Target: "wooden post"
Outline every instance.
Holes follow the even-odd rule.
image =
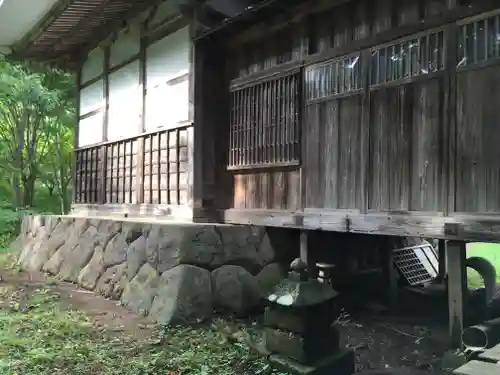
[[[106,46],[104,50],[103,71],[103,88],[105,105],[104,103],[102,126],[102,141],[104,142],[108,141],[109,110],[110,104],[110,86],[109,82],[110,56],[110,47]],[[99,174],[100,174],[100,184],[99,188],[100,194],[99,200],[101,204],[111,203],[106,200],[107,195],[106,192],[107,166],[108,162],[107,157],[107,153],[108,145],[101,145],[101,162]]]
[[[142,29],[141,31],[139,59],[140,69],[141,104],[141,120],[138,126],[138,133],[142,135],[137,139],[137,152],[136,156],[137,160],[136,179],[136,196],[135,198],[136,204],[140,204],[144,203],[144,178],[145,144],[145,138],[144,133],[146,130],[146,85],[147,85],[146,78],[146,46],[147,41],[144,35],[146,30]]]
[[[301,229],[300,234],[300,259],[309,266],[308,257],[308,236],[307,231]]]
[[[398,295],[398,276],[394,261],[393,251],[392,247],[388,246],[385,250],[386,256],[386,260],[388,284],[388,294],[389,304],[391,309],[395,309],[397,307]]]
[[[465,308],[467,289],[466,269],[465,265],[466,257],[466,244],[462,241],[448,241],[446,244],[446,264],[448,272],[448,296],[449,324],[451,345],[456,348],[461,347],[461,335],[464,328]]]
[[[438,272],[439,272],[438,279],[440,282],[444,282],[446,275],[446,241],[444,240],[439,240],[438,245],[438,263],[439,267]]]
[[[304,230],[300,230],[300,259],[307,265],[308,273],[310,278],[316,278],[317,276],[316,267],[316,263],[312,256],[312,254],[309,250],[309,244],[308,231]]]
[[[386,298],[389,305],[390,309],[395,309],[397,305],[398,295],[398,273],[396,268],[394,264],[394,256],[393,252],[394,242],[392,239],[394,237],[387,236],[385,240],[381,241],[381,245],[380,252],[382,259],[382,263],[387,291]]]
[[[77,176],[77,170],[78,166],[77,159],[77,150],[79,146],[79,132],[80,120],[81,84],[81,77],[82,71],[80,66],[75,77],[77,93],[75,115],[76,113],[76,123],[74,139],[74,153],[72,163],[72,182],[73,186],[72,197],[72,205],[76,203],[80,203],[80,189],[76,182],[80,179]]]

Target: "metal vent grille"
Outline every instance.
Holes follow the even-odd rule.
[[[395,265],[409,284],[413,286],[423,284],[432,281],[438,274],[438,260],[433,248],[430,244],[392,250],[394,251],[394,261]]]

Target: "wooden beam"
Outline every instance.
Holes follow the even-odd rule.
[[[194,114],[193,149],[193,189],[192,193],[193,207],[196,209],[204,209],[204,196],[205,192],[203,179],[204,175],[203,170],[204,166],[203,155],[205,150],[203,133],[204,135],[207,120],[205,117],[205,104],[206,98],[204,94],[204,66],[206,59],[207,49],[205,41],[194,42],[193,67],[195,79],[193,83]]]
[[[371,55],[371,50],[366,50],[361,55],[361,78],[363,81],[363,94],[361,112],[361,126],[360,163],[360,183],[361,197],[360,201],[361,211],[365,213],[368,212],[369,202],[369,194],[370,188],[369,184],[370,172],[370,140],[371,118],[370,112],[371,100],[371,92],[369,88]]]
[[[396,309],[397,305],[398,297],[398,273],[394,263],[394,255],[392,245],[391,237],[387,237],[382,243],[383,248],[381,249],[383,262],[383,267],[385,276],[385,280],[387,284],[387,291],[386,295],[388,304],[392,310]]]
[[[448,272],[448,298],[449,320],[449,333],[452,347],[458,348],[462,346],[461,337],[464,327],[466,303],[467,289],[466,268],[465,264],[466,260],[466,244],[462,241],[448,241],[446,245],[446,261]]]
[[[314,230],[320,230],[368,234],[396,236],[460,240],[479,242],[493,242],[500,243],[500,214],[493,215],[483,214],[455,215],[445,216],[438,214],[409,212],[393,213],[377,212],[364,214],[360,212],[345,210],[309,209],[307,208],[302,211],[255,209],[221,209],[213,208],[208,214],[217,217],[222,221],[233,224],[246,224]]]
[[[195,57],[196,55],[195,44],[193,40],[196,33],[197,24],[195,12],[190,19],[189,28],[190,43],[189,54],[189,70],[188,74],[189,84],[189,91],[188,95],[189,99],[188,120],[194,123],[195,115],[195,104],[196,100],[195,89],[196,72],[195,67]],[[190,207],[194,207],[194,129],[190,129],[188,133],[188,204]],[[194,127],[196,128],[196,123]]]
[[[63,0],[61,1],[57,1],[45,17],[43,17],[41,21],[36,24],[30,32],[23,38],[17,43],[12,47],[15,53],[19,52],[22,53],[21,51],[27,48],[28,45],[36,40],[60,15],[69,5],[73,0]]]
[[[299,239],[300,243],[300,258],[307,266],[308,275],[311,279],[317,277],[316,262],[309,247],[309,231],[305,230],[301,230]]]
[[[74,150],[78,150],[79,134],[80,119],[80,115],[81,83],[81,67],[79,68],[75,77],[76,91],[75,116],[75,123],[74,146]],[[72,196],[72,203],[76,203],[77,195],[77,169],[76,152],[73,153],[72,176],[72,183],[73,187]]]
[[[109,96],[110,88],[109,79],[110,57],[110,48],[109,46],[104,49],[103,76],[104,94],[105,98],[104,99],[105,103],[103,112],[102,133],[102,141],[104,142],[108,141],[109,108]],[[101,183],[99,189],[100,193],[101,191],[100,202],[103,204],[107,203],[106,200],[106,184],[107,162],[107,150],[108,146],[104,145],[100,149],[102,162],[101,167],[100,173]]]
[[[106,204],[74,204],[72,207],[72,214],[80,216],[109,216],[133,218],[143,218],[155,222],[174,220],[179,220],[188,222],[192,220],[192,208],[185,206],[161,204],[120,204],[108,203]]]
[[[438,278],[442,283],[445,279],[446,275],[446,242],[444,239],[440,239],[438,243],[438,256],[439,274]]]
[[[144,134],[146,131],[146,110],[147,112],[146,103],[147,84],[146,59],[147,56],[146,51],[146,41],[144,37],[141,37],[140,42],[139,62],[141,95],[141,119],[138,130],[138,134]],[[144,178],[145,144],[145,137],[141,136],[138,140],[137,153],[136,185],[136,203],[140,204],[144,203]]]
[[[443,97],[444,101],[443,112],[443,138],[445,142],[443,157],[442,169],[440,175],[443,179],[441,184],[442,188],[442,206],[446,207],[445,214],[449,214],[456,211],[456,163],[457,157],[456,153],[457,115],[457,74],[456,70],[457,62],[457,28],[456,24],[451,24],[446,28],[445,35],[445,51],[446,55],[445,60],[447,64],[444,83],[444,93]]]

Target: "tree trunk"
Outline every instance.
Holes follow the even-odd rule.
[[[15,205],[16,207],[20,207],[22,206],[23,198],[22,190],[20,181],[20,177],[18,173],[14,171],[12,179],[12,186],[14,194]]]
[[[34,191],[35,187],[36,177],[34,173],[31,173],[27,176],[23,177],[24,197],[23,202],[23,206],[26,207],[32,207],[33,205],[35,192]]]

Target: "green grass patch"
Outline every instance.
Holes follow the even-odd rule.
[[[168,328],[143,341],[137,341],[123,333],[108,332],[94,328],[91,321],[84,313],[64,308],[57,295],[45,289],[29,292],[26,302],[15,290],[3,286],[3,297],[0,289],[0,299],[8,303],[0,308],[0,375],[43,375],[47,374],[90,375],[151,375],[155,374],[176,375],[225,375],[248,374],[271,374],[265,360],[258,357],[244,344],[231,342],[227,338],[215,324],[199,328]]]
[[[480,257],[484,258],[490,262],[494,266],[497,271],[497,283],[500,283],[500,244],[488,243],[471,243],[467,245],[467,257]],[[469,287],[476,288],[483,286],[483,282],[481,278],[478,273],[472,270],[467,270],[468,274],[468,283]]]

